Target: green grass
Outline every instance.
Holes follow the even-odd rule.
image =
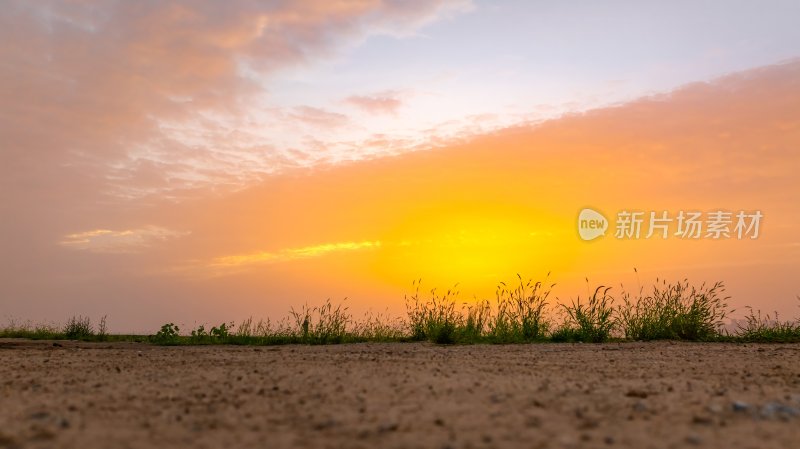
[[[800,342],[800,320],[794,321],[781,321],[775,312],[771,317],[768,313],[763,315],[760,310],[756,311],[748,307],[749,311],[748,315],[744,318],[744,323],[739,323],[736,333],[737,339],[748,342]]]
[[[602,285],[590,290],[585,298],[578,297],[567,302],[550,299],[552,288],[547,276],[544,281],[525,280],[520,274],[513,284],[499,283],[493,302],[485,299],[460,300],[457,286],[441,293],[435,288],[422,295],[422,280],[412,282],[413,293],[406,296],[406,317],[392,317],[387,314],[369,313],[356,320],[343,303],[335,304],[329,300],[320,306],[291,309],[288,316],[277,322],[248,318],[240,323],[224,322],[212,326],[200,325],[192,329],[182,329],[174,323],[166,323],[154,334],[147,336],[109,334],[105,316],[95,325],[87,316],[70,317],[64,325],[11,322],[0,330],[0,338],[96,341],[134,341],[165,345],[204,345],[215,344],[260,345],[427,341],[438,344],[501,344],[543,342],[583,342],[671,340],[699,341],[770,342],[800,342],[800,320],[780,321],[776,314],[770,315],[749,308],[749,314],[729,333],[722,325],[731,312],[723,283],[693,285],[687,280],[671,283],[659,279],[645,294],[641,286],[637,295],[631,295],[622,289],[618,301],[613,296],[613,290]]]
[[[598,286],[584,304],[579,297],[570,304],[561,305],[566,313],[566,318],[561,325],[551,336],[552,340],[561,342],[578,341],[582,342],[601,343],[609,340],[617,324],[614,318],[613,298],[609,295],[610,287]]]
[[[712,340],[722,335],[720,329],[730,311],[727,304],[729,297],[723,296],[725,289],[723,283],[718,282],[709,287],[703,284],[698,287],[691,286],[687,280],[675,283],[657,280],[650,294],[644,295],[641,288],[637,298],[623,292],[622,299],[623,303],[616,311],[619,324],[627,339],[647,341],[665,339],[699,341]]]
[[[501,282],[496,291],[496,307],[493,311],[489,306],[488,302],[484,304],[484,313],[489,323],[489,330],[485,337],[493,343],[517,343],[538,341],[546,338],[553,323],[548,316],[549,304],[548,299],[555,284],[545,286],[549,278],[549,272],[544,282],[523,281],[521,276],[517,273],[518,283],[512,288]]]

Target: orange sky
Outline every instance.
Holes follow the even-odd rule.
[[[798,316],[800,249],[798,195],[800,191],[800,62],[795,60],[751,69],[604,107],[501,127],[493,114],[469,116],[469,131],[444,136],[436,127],[426,144],[379,132],[359,142],[357,154],[336,143],[333,133],[325,143],[306,136],[304,149],[272,147],[252,133],[261,118],[237,105],[264,86],[233,73],[237,58],[222,55],[230,49],[286,67],[305,57],[327,53],[322,24],[333,20],[337,33],[355,41],[371,34],[348,18],[366,16],[393,24],[390,35],[412,33],[442,11],[422,5],[400,11],[376,2],[359,8],[322,12],[299,24],[291,13],[270,15],[305,45],[300,50],[277,34],[258,44],[241,44],[254,24],[245,10],[205,26],[210,29],[191,37],[199,46],[175,61],[154,50],[168,47],[169,21],[195,17],[179,7],[140,17],[107,51],[125,48],[124,64],[108,65],[84,51],[82,38],[65,31],[64,46],[72,58],[52,59],[50,71],[38,69],[32,55],[46,54],[51,43],[5,17],[7,30],[30,47],[28,53],[4,44],[1,55],[19,63],[0,71],[0,100],[9,107],[0,112],[0,249],[0,319],[59,321],[73,315],[108,316],[112,332],[148,332],[169,321],[188,326],[254,317],[281,317],[292,307],[346,297],[354,313],[370,309],[403,314],[403,295],[419,277],[424,286],[446,288],[459,282],[463,299],[492,297],[497,282],[513,280],[517,273],[540,280],[550,271],[560,301],[586,294],[586,282],[635,289],[656,279],[725,282],[735,308],[750,305],[788,317]],[[699,210],[762,211],[759,239],[615,239],[612,233],[589,243],[578,238],[577,213],[588,206],[613,219],[620,210],[662,211]],[[366,127],[407,119],[401,114],[409,99],[399,89],[365,96],[351,95],[337,103],[380,117]],[[358,117],[304,105],[268,117],[325,129],[352,126]],[[148,77],[148,66],[170,76]],[[203,46],[202,35],[215,42],[213,51]],[[191,107],[183,105],[183,95],[194,95]],[[63,12],[87,20],[83,10]],[[162,33],[142,39],[153,26]],[[21,13],[15,21],[35,20]]]
[[[637,286],[636,266],[645,285],[656,277],[727,283],[734,306],[750,305],[795,314],[800,240],[796,233],[800,212],[797,207],[800,130],[800,62],[749,71],[618,106],[529,126],[507,129],[443,148],[311,170],[295,170],[237,192],[176,202],[153,200],[129,209],[118,209],[98,224],[91,214],[73,221],[55,248],[41,249],[42,254],[25,254],[5,267],[15,275],[3,281],[6,298],[28,297],[5,304],[18,316],[56,318],[72,313],[105,314],[132,326],[154,326],[163,321],[201,322],[278,315],[302,303],[349,297],[351,308],[402,311],[402,295],[419,276],[426,285],[444,287],[460,282],[463,298],[490,296],[497,282],[512,279],[516,273],[540,279],[550,270],[560,299],[585,293],[584,276],[594,284]],[[618,210],[761,210],[765,217],[757,240],[617,240],[611,234],[590,243],[578,239],[575,222],[578,211],[588,205],[612,217]]]

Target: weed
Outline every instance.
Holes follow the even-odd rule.
[[[608,340],[615,325],[613,317],[613,298],[607,294],[611,287],[598,286],[586,302],[582,304],[580,296],[569,305],[563,304],[562,306],[567,315],[567,319],[557,331],[557,338],[564,338],[568,341],[578,341],[600,343]]]
[[[457,342],[457,332],[461,327],[462,316],[456,309],[456,301],[459,293],[456,289],[457,285],[453,289],[449,289],[443,294],[438,294],[435,288],[430,291],[431,297],[428,301],[421,301],[419,294],[420,281],[415,283],[415,293],[411,298],[406,297],[406,301],[409,318],[411,336],[412,340],[427,340],[440,344],[452,344]]]
[[[105,314],[100,320],[98,326],[98,330],[96,336],[99,341],[104,341],[108,338],[107,317]]]
[[[347,307],[340,305],[334,306],[329,298],[321,307],[309,308],[306,304],[298,311],[290,310],[295,323],[295,335],[299,338],[300,342],[314,344],[341,343],[348,339],[347,327],[351,320]]]
[[[496,294],[497,306],[497,312],[491,319],[489,338],[496,343],[529,342],[543,339],[550,328],[551,324],[545,313],[548,305],[547,300],[555,283],[545,289],[542,282],[524,281],[521,275],[517,274],[518,284],[515,288],[511,289],[502,281],[497,288]],[[549,272],[545,281],[549,280]]]
[[[179,327],[173,323],[168,323],[163,325],[162,325],[161,329],[151,338],[154,342],[162,344],[174,344],[178,343],[179,335]]]
[[[234,327],[234,323],[230,322],[229,324],[223,323],[216,327],[212,327],[212,328],[209,332],[209,336],[213,338],[220,339],[227,339],[230,335],[230,330]]]
[[[76,317],[72,316],[67,322],[63,331],[65,338],[72,340],[88,339],[94,335],[93,328],[89,317],[80,316]]]
[[[492,316],[491,306],[488,300],[476,300],[474,304],[466,304],[462,307],[466,312],[460,332],[460,339],[464,342],[476,342],[483,338],[487,330]]]
[[[794,322],[790,321],[781,321],[776,311],[772,317],[768,314],[762,315],[761,310],[754,312],[752,308],[748,306],[749,312],[745,319],[743,324],[739,324],[734,334],[741,340],[751,342],[796,342],[800,341],[800,320]]]
[[[405,327],[405,323],[402,319],[396,318],[392,318],[387,314],[376,314],[370,311],[365,314],[364,318],[354,323],[350,333],[354,340],[367,341],[396,341],[406,338]]]
[[[725,285],[719,282],[707,287],[704,283],[700,287],[690,286],[687,280],[675,283],[657,280],[650,295],[643,295],[641,287],[638,298],[634,298],[629,294],[623,292],[623,303],[618,309],[618,318],[626,338],[637,340],[678,339],[698,341],[713,339],[720,336],[723,321],[729,312],[727,304],[728,297],[721,297]]]

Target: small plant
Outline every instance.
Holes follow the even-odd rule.
[[[305,304],[300,311],[290,310],[295,323],[296,334],[302,343],[319,344],[342,343],[350,338],[347,329],[351,319],[347,308],[340,305],[334,306],[329,298],[325,304],[319,307],[310,308]]]
[[[623,303],[618,309],[619,322],[626,338],[637,340],[678,339],[697,341],[714,339],[720,336],[723,322],[728,313],[727,300],[730,298],[721,296],[724,291],[724,286],[720,281],[707,288],[704,283],[700,287],[690,286],[685,278],[682,282],[672,283],[657,280],[650,295],[643,295],[641,287],[638,298],[633,299],[628,293],[623,293]]]
[[[86,339],[92,337],[94,334],[90,319],[89,317],[78,316],[78,317],[72,316],[67,322],[63,331],[64,335],[67,339],[76,340]]]
[[[212,327],[208,335],[213,338],[220,339],[227,339],[230,335],[230,330],[234,327],[234,323],[232,322],[228,324],[223,323],[216,327]]]
[[[587,303],[582,303],[579,297],[569,305],[561,304],[567,315],[567,319],[555,333],[554,338],[564,341],[578,341],[600,343],[608,340],[615,325],[613,317],[613,298],[607,294],[611,287],[598,286],[588,299]]]
[[[179,336],[179,327],[173,323],[168,323],[161,326],[161,328],[152,338],[155,342],[163,344],[172,344],[177,343]]]
[[[254,328],[252,316],[242,322],[238,327],[235,334],[237,338],[238,337],[247,339],[252,337]]]
[[[376,314],[370,311],[366,313],[364,317],[353,324],[351,332],[353,339],[360,341],[394,341],[406,338],[405,329],[405,322],[397,318],[393,318],[386,314]]]
[[[209,336],[208,330],[206,332],[205,326],[201,324],[195,329],[191,330],[190,335],[190,341],[197,343],[202,342],[208,340]]]
[[[752,308],[748,307],[749,313],[745,318],[745,324],[739,323],[735,333],[736,336],[745,341],[756,342],[796,342],[800,341],[800,320],[794,322],[790,321],[781,321],[776,311],[772,317],[768,314],[762,315],[761,311],[754,312]]]
[[[465,304],[463,308],[466,310],[466,315],[461,328],[459,332],[461,341],[466,342],[476,342],[483,338],[489,325],[491,314],[491,306],[488,300],[479,300],[472,304]]]
[[[489,336],[496,343],[527,342],[543,339],[550,328],[551,324],[546,314],[548,304],[547,300],[555,283],[545,289],[542,282],[524,281],[521,275],[517,274],[519,285],[512,289],[508,287],[502,281],[496,290],[497,306],[497,312],[491,321]]]
[[[19,338],[42,339],[59,339],[64,338],[63,331],[63,327],[52,324],[44,324],[40,323],[35,325],[31,322],[19,323],[11,319],[7,325],[0,330],[0,337],[5,338]]]
[[[412,281],[412,286],[416,289],[412,296],[404,296],[406,304],[407,313],[409,320],[409,328],[411,340],[420,341],[426,339],[426,320],[428,314],[425,303],[421,301],[419,291],[422,279]]]
[[[105,341],[108,337],[107,321],[107,317],[105,314],[100,320],[98,327],[96,338],[101,341]]]
[[[418,341],[426,339],[437,344],[455,344],[458,337],[457,332],[462,323],[462,317],[456,310],[456,299],[458,295],[457,285],[440,295],[436,294],[436,289],[431,289],[431,300],[421,301],[419,293],[421,280],[415,283],[415,295],[405,298],[410,321],[411,338]]]

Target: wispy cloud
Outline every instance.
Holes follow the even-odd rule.
[[[403,104],[400,93],[396,91],[386,91],[365,95],[354,95],[349,97],[344,100],[345,103],[353,106],[371,114],[396,114],[398,110]]]
[[[329,111],[324,109],[308,106],[300,106],[294,108],[290,114],[291,118],[315,127],[332,128],[343,126],[347,124],[349,120],[347,116],[343,114]]]
[[[380,241],[364,241],[356,242],[351,241],[345,242],[328,243],[310,246],[283,249],[275,252],[261,252],[245,254],[224,256],[214,259],[209,266],[217,268],[226,267],[237,267],[256,264],[277,262],[318,257],[337,252],[346,252],[375,249],[380,248],[382,244]]]
[[[122,253],[139,252],[164,241],[188,235],[189,232],[176,231],[156,226],[148,226],[143,228],[123,230],[98,229],[70,234],[66,235],[59,243],[63,247],[94,252],[109,253]]]

